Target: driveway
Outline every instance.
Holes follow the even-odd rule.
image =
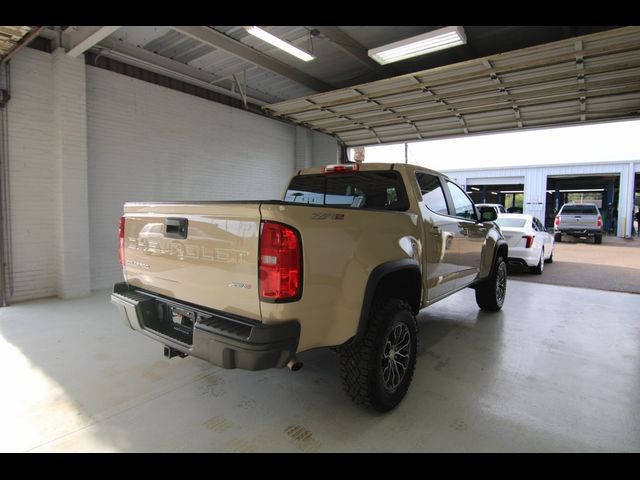
[[[556,244],[554,252],[554,263],[546,264],[542,275],[531,274],[517,267],[509,267],[509,276],[514,279],[531,282],[633,293],[640,294],[640,239],[636,238],[627,240],[616,237],[604,237],[601,245],[594,245],[592,241],[568,239]]]

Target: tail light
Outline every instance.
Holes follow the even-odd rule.
[[[598,214],[597,221],[597,227],[602,227],[602,217],[599,215]]]
[[[526,244],[525,248],[529,248],[532,246],[535,236],[533,235],[524,235],[526,236],[521,237],[526,239]]]
[[[558,227],[560,223],[560,217],[558,214],[555,218],[555,226]]]
[[[291,227],[278,223],[266,221],[262,223],[259,252],[259,286],[261,300],[276,302],[296,300],[300,298],[302,290],[302,253],[300,236],[296,230]]]
[[[119,224],[119,260],[121,265],[124,266],[124,248],[125,226],[125,217],[121,216]]]

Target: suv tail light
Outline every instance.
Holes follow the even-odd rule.
[[[602,219],[601,215],[598,215],[597,220],[597,227],[602,227]]]
[[[259,287],[261,300],[274,302],[291,301],[300,299],[302,290],[302,251],[299,233],[293,228],[283,224],[263,220],[260,239],[259,256]]]
[[[555,218],[555,225],[556,227],[559,226],[560,222],[560,217],[558,214]]]
[[[124,266],[124,248],[125,226],[125,216],[121,216],[119,224],[119,260],[121,265]]]
[[[526,244],[525,248],[529,248],[532,246],[535,236],[533,235],[525,235],[521,238],[525,238],[526,240]]]

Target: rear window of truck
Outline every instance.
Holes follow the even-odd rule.
[[[565,205],[562,209],[561,214],[589,215],[597,215],[597,210],[595,206],[591,205]]]
[[[284,196],[285,202],[365,209],[406,210],[409,205],[402,179],[398,172],[390,171],[361,171],[355,173],[335,174],[300,175],[293,178]]]

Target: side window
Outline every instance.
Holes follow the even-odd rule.
[[[448,215],[448,209],[444,193],[438,177],[424,173],[416,173],[416,177],[418,181],[425,205],[434,212],[439,214]]]
[[[446,182],[450,192],[454,206],[455,216],[475,220],[476,216],[475,210],[472,202],[463,190],[455,184],[447,180]]]

